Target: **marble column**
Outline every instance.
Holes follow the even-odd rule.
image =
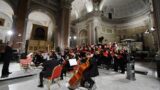
[[[13,47],[15,48],[19,48],[19,50],[22,46],[24,34],[25,26],[25,22],[26,18],[25,20],[26,17],[28,5],[28,1],[30,0],[20,0],[17,8],[16,13],[15,11],[16,20],[14,28],[13,43]]]

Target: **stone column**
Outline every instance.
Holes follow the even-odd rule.
[[[153,6],[154,19],[155,29],[157,33],[157,37],[158,49],[160,52],[160,10],[159,12],[160,8],[160,3],[159,5],[160,1],[160,0],[152,0]]]
[[[101,13],[100,11],[93,11],[92,14],[93,18],[92,16],[91,29],[91,44],[98,44],[98,37],[97,33],[99,28],[98,28],[101,20],[100,19],[101,15],[100,17]]]
[[[93,19],[91,23],[90,24],[91,28],[90,29],[90,46],[92,44],[96,44],[93,42],[95,42],[94,38],[95,40],[95,33],[94,35],[95,31],[95,26],[96,28],[94,18],[93,16]]]
[[[160,54],[160,6],[159,2],[160,4],[160,0],[152,0],[153,2],[154,18],[156,19],[154,19],[155,23],[155,29],[157,33],[158,49],[158,51],[156,57],[159,57],[156,59],[155,57],[155,59],[157,63],[157,74],[159,79],[160,77],[160,58],[159,60]]]
[[[26,13],[27,15],[28,1],[30,0],[20,0],[17,8],[16,13],[15,11],[16,20],[14,28],[14,34],[12,40],[13,38],[12,42],[13,40],[13,47],[15,48],[19,48],[19,50],[22,46],[23,39],[24,37],[25,23]]]
[[[60,29],[60,38],[61,36],[60,40],[61,39],[59,43],[61,45],[57,45],[60,46],[62,50],[67,47],[69,47],[69,38],[70,24],[70,20],[71,6],[71,2],[74,0],[65,0],[61,2],[61,7],[62,5],[61,10],[61,14]]]
[[[17,16],[15,15],[12,16],[13,21],[12,26],[12,30],[15,31],[16,29],[16,22]],[[13,38],[9,39],[12,41],[13,41]],[[13,36],[12,35],[12,37],[13,37]]]

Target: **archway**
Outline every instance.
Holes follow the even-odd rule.
[[[55,21],[51,16],[44,12],[40,10],[35,10],[31,12],[30,12],[28,16],[28,19],[26,31],[26,40],[30,40],[32,43],[36,43],[36,46],[31,46],[31,49],[34,49],[30,51],[35,51],[34,47],[36,47],[36,51],[38,49],[40,50],[48,48],[47,44],[53,47],[53,40],[56,24],[55,26]],[[32,45],[31,42],[30,45]]]
[[[80,45],[87,45],[88,44],[87,41],[88,43],[87,35],[87,31],[85,30],[81,30],[79,33],[79,39]]]
[[[8,34],[7,33],[7,32],[12,30],[12,26],[13,20],[12,18],[14,14],[14,12],[11,6],[6,2],[2,0],[0,2],[0,7],[1,5],[0,10],[0,42],[3,43],[7,43],[5,42],[10,41],[10,37],[12,37]]]

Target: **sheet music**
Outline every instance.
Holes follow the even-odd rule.
[[[69,62],[70,66],[73,66],[78,64],[76,60],[77,59],[69,59]]]

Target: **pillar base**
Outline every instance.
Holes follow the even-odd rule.
[[[160,78],[160,51],[159,49],[155,57],[156,62],[157,66],[157,77]]]

